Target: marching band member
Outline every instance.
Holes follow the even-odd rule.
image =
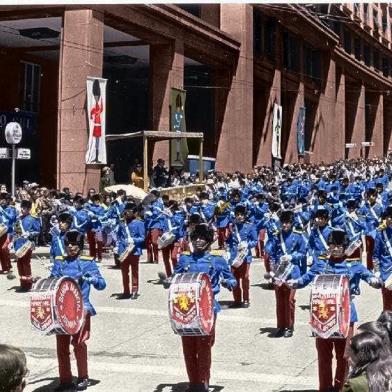
[[[101,229],[102,231],[102,225],[100,220],[104,215],[106,211],[104,207],[101,204],[101,197],[98,193],[91,196],[91,203],[86,203],[85,207],[88,212],[90,216],[91,223],[87,232],[87,238],[89,246],[89,252],[90,256],[98,262],[102,262],[103,244]]]
[[[348,237],[344,231],[340,230],[332,230],[328,236],[327,240],[328,248],[328,257],[323,259],[315,257],[315,262],[309,271],[297,279],[287,281],[288,285],[293,288],[301,288],[305,287],[312,282],[317,275],[324,274],[335,274],[348,276],[350,283],[350,295],[360,295],[359,284],[361,279],[365,281],[371,286],[375,288],[381,288],[381,281],[373,275],[367,268],[360,263],[356,263],[352,264],[346,260],[345,251],[349,243]],[[347,342],[349,342],[353,332],[353,324],[358,321],[358,318],[355,306],[350,296],[351,315],[349,336],[346,339],[342,338],[333,338],[323,339],[316,336],[316,346],[318,357],[319,391],[324,392],[335,390],[340,390],[343,386],[347,370],[347,361],[344,355]],[[335,377],[332,376],[332,364],[333,350],[335,350],[336,362],[336,368]]]
[[[199,214],[196,213],[191,215],[190,214],[189,218],[186,223],[185,230],[184,238],[182,242],[182,251],[186,251],[193,252],[193,250],[191,240],[191,235],[193,231],[196,226],[202,223],[202,220]]]
[[[1,273],[5,274],[6,273],[10,272],[12,268],[9,249],[9,245],[11,241],[13,226],[16,220],[17,213],[15,209],[8,206],[8,193],[0,193],[0,230],[1,228],[0,237],[0,255]]]
[[[126,257],[121,262],[120,267],[121,267],[123,286],[123,293],[120,298],[125,299],[129,298],[133,299],[137,299],[139,294],[139,259],[142,253],[142,248],[145,238],[145,230],[144,223],[141,219],[141,214],[142,208],[132,203],[127,203],[124,208],[124,213],[123,213],[125,222],[120,224],[118,232],[118,247],[120,258]],[[130,291],[129,270],[131,266],[132,280],[132,291]],[[126,252],[131,248],[133,249],[125,256],[121,257]]]
[[[58,223],[54,225],[50,231],[51,237],[51,241],[50,252],[51,260],[55,261],[55,258],[59,256],[64,257],[66,256],[64,241],[64,237],[66,232],[70,230],[73,222],[73,218],[71,214],[66,212],[62,212],[64,213],[59,214],[58,219],[57,218]]]
[[[281,230],[274,233],[269,239],[266,245],[266,252],[268,253],[273,266],[271,275],[275,286],[277,325],[278,330],[275,336],[288,338],[293,336],[295,315],[295,290],[288,287],[284,284],[285,282],[280,280],[281,277],[276,274],[279,266],[287,265],[286,269],[291,268],[291,272],[284,280],[295,278],[300,276],[300,272],[306,273],[306,260],[307,244],[301,232],[297,231],[293,229],[294,219],[294,213],[291,211],[284,211],[280,214]]]
[[[255,226],[248,222],[246,222],[246,216],[247,214],[246,207],[242,205],[237,205],[234,210],[235,216],[235,221],[232,225],[231,233],[226,241],[230,255],[229,262],[232,266],[232,272],[237,281],[237,285],[233,291],[234,303],[231,307],[249,307],[249,281],[250,265],[252,261],[252,250],[257,244],[258,239]],[[239,266],[234,266],[235,261],[241,259],[242,261]]]
[[[230,290],[235,287],[236,281],[229,269],[227,262],[223,257],[216,255],[212,252],[208,252],[208,248],[212,244],[214,235],[213,230],[209,228],[206,224],[198,224],[191,233],[191,239],[193,250],[191,254],[182,253],[174,272],[178,274],[189,272],[203,272],[208,274],[211,280],[212,289],[215,296],[219,293],[221,284]],[[207,392],[209,384],[211,363],[211,350],[215,340],[215,324],[210,335],[205,336],[181,336],[185,362],[190,384],[189,392]],[[220,306],[216,299],[214,301],[214,308],[215,316],[220,310]],[[164,287],[171,285],[168,280]]]
[[[159,256],[158,243],[158,239],[162,234],[162,217],[164,206],[162,199],[160,197],[160,192],[157,190],[153,190],[150,192],[151,198],[151,204],[149,210],[145,212],[145,222],[147,233],[146,242],[147,258],[147,262],[152,263],[158,263]]]
[[[90,288],[92,284],[96,290],[102,290],[106,287],[106,283],[103,277],[102,277],[96,264],[91,257],[80,256],[84,245],[83,235],[75,230],[70,230],[64,236],[64,242],[66,253],[66,257],[56,257],[50,276],[55,278],[66,276],[74,278],[79,284],[83,296],[83,300],[86,313],[85,317],[85,321],[79,332],[75,335],[56,335],[57,347],[57,355],[59,368],[60,382],[59,386],[54,390],[59,391],[65,391],[73,388],[70,358],[70,344],[73,345],[77,364],[78,376],[76,390],[84,390],[89,386],[88,375],[87,348],[86,342],[90,336],[90,318],[97,313],[89,300]]]
[[[17,266],[20,279],[20,286],[22,291],[27,291],[31,289],[33,281],[32,282],[31,260],[34,244],[33,245],[34,240],[39,234],[41,228],[39,220],[31,216],[30,212],[31,210],[31,202],[27,200],[22,200],[21,205],[21,214],[15,225],[16,236],[14,240],[14,247],[17,260]],[[26,247],[26,251],[18,258],[18,251],[22,251]]]
[[[229,234],[230,212],[230,203],[226,200],[226,196],[222,194],[219,199],[215,208],[215,224],[217,228],[218,238],[218,243],[219,249],[223,249],[226,240]]]
[[[73,226],[72,228],[76,230],[85,236],[91,225],[91,220],[89,215],[86,209],[84,208],[85,202],[82,196],[78,195],[74,197],[73,202],[74,208],[70,209],[70,211],[73,215]]]
[[[312,256],[314,255],[318,257],[322,256],[327,253],[329,248],[327,242],[328,237],[333,228],[328,225],[329,217],[329,211],[326,209],[320,209],[315,211],[314,216],[314,224],[312,228],[310,233],[308,242],[309,250]]]
[[[365,238],[366,243],[367,261],[367,267],[369,270],[373,270],[373,260],[372,262],[374,247],[374,239],[372,233],[378,228],[383,211],[383,207],[377,201],[377,191],[373,188],[369,188],[366,192],[366,201],[363,206],[359,210],[359,214],[363,216],[366,222],[367,226],[367,230]]]

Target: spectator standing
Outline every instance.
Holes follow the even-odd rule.
[[[168,171],[166,167],[165,166],[165,161],[161,158],[157,160],[157,165],[154,167],[152,176],[153,184],[154,187],[158,188],[167,186],[168,175]]]

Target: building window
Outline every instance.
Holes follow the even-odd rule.
[[[366,3],[363,4],[364,18],[364,22],[367,23],[368,23],[368,4]]]
[[[195,16],[200,18],[201,14],[201,5],[199,4],[177,4],[178,7],[191,14]]]
[[[354,51],[355,57],[357,60],[361,60],[361,42],[360,38],[355,38],[354,43]]]
[[[383,76],[388,77],[389,75],[389,59],[385,57],[383,57],[382,62],[382,68]]]
[[[364,59],[365,65],[370,66],[371,64],[371,58],[370,47],[366,45],[364,47]]]
[[[346,52],[351,53],[351,35],[350,31],[346,30],[344,32],[344,48]]]
[[[254,8],[254,24],[253,22],[254,30],[254,52],[256,56],[260,56],[262,52],[262,18],[261,13],[258,9]]]
[[[384,34],[386,33],[387,29],[387,15],[384,13],[383,12],[382,19],[382,29]]]
[[[379,28],[378,13],[378,12],[375,8],[373,11],[373,19],[374,31],[377,32],[378,32]]]
[[[379,58],[379,54],[375,49],[373,52],[373,67],[377,70],[381,69],[380,68]]]
[[[265,25],[265,37],[264,35],[265,41],[264,39],[265,44],[263,49],[265,54],[270,60],[274,61],[275,59],[275,53],[276,31],[276,21],[273,19],[268,19]]]
[[[294,35],[286,31],[283,34],[283,64],[286,69],[295,71],[299,71],[299,42]]]
[[[25,62],[22,62],[22,73],[21,77],[22,85],[22,107],[24,111],[39,112],[40,87],[41,71],[41,66],[37,64]]]
[[[304,74],[319,82],[321,78],[321,55],[320,51],[312,49],[312,48],[305,46],[304,49]]]

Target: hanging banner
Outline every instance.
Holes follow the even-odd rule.
[[[297,143],[298,155],[302,156],[304,155],[305,147],[305,122],[306,108],[304,107],[300,107],[299,110],[297,121]]]
[[[106,86],[107,80],[93,77],[87,77],[87,108],[89,128],[89,137],[86,155],[86,164],[107,164],[106,145],[106,140],[105,136],[106,130]]]
[[[171,89],[170,106],[170,130],[173,132],[186,132],[185,112],[184,109],[185,107],[186,91],[174,88]],[[188,145],[186,139],[175,139],[170,142],[170,166],[175,167],[183,167],[187,159],[188,153]]]
[[[281,159],[281,142],[282,120],[282,106],[277,104],[274,104],[273,111],[273,120],[272,125],[273,129],[272,138],[272,156],[275,158]]]

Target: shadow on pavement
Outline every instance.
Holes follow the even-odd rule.
[[[256,284],[252,284],[251,286],[254,287],[259,287],[263,289],[264,290],[274,290],[274,285],[271,283],[260,283]]]
[[[52,392],[59,384],[59,379],[56,377],[48,378],[38,379],[31,382],[27,385],[31,386],[37,383],[41,383],[46,381],[50,381],[50,383],[46,385],[33,389],[33,392]],[[90,379],[89,380],[89,387],[94,386],[100,383],[100,380]],[[76,383],[76,379],[74,379],[75,384]],[[74,389],[70,389],[71,392]]]
[[[278,331],[278,328],[268,327],[263,327],[259,329],[261,335],[266,334],[268,333],[267,337],[272,338],[278,338],[278,336],[275,336]]]
[[[307,390],[303,389],[299,390],[300,389],[292,390],[288,390],[284,389],[286,390],[279,390],[279,392],[318,392],[318,390],[312,389],[305,389]]]
[[[310,305],[299,305],[299,308],[302,310],[310,310]]]
[[[153,392],[185,392],[187,389],[189,384],[186,382],[180,382],[182,383],[174,384],[159,384]],[[209,387],[209,392],[218,392],[223,390],[224,388],[223,386],[211,385]]]

